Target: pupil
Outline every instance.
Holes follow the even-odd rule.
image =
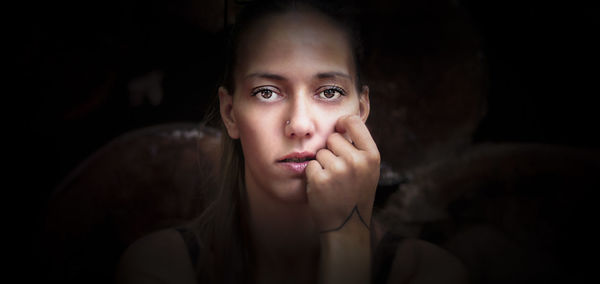
[[[269,99],[272,95],[272,91],[268,90],[264,90],[262,94],[262,97],[266,99]]]
[[[326,98],[331,98],[335,95],[334,90],[326,90],[325,89],[324,94]]]

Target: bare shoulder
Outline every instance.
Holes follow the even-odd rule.
[[[449,284],[468,283],[468,275],[465,267],[459,259],[446,250],[438,246],[428,242],[416,239],[406,239],[398,246],[390,274],[388,283],[408,283],[412,284],[421,283],[447,283]]]
[[[196,276],[187,249],[186,245],[179,232],[173,229],[167,229],[150,234],[132,243],[126,250],[121,257],[117,270],[117,283],[196,283]]]

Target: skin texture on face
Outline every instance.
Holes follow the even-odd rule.
[[[280,163],[281,159],[293,153],[316,154],[318,150],[326,147],[326,140],[335,130],[335,124],[341,116],[352,114],[358,115],[365,121],[369,112],[368,89],[356,91],[353,57],[345,34],[325,17],[317,13],[305,11],[268,16],[260,20],[242,37],[238,53],[238,64],[234,76],[236,87],[233,96],[221,87],[219,93],[222,115],[229,134],[232,138],[241,140],[245,161],[246,184],[249,194],[257,190],[283,202],[306,203],[306,173],[291,170]]]

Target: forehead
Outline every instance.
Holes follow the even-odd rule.
[[[267,16],[259,20],[242,36],[238,49],[238,75],[242,75],[257,72],[266,72],[295,75],[309,75],[321,72],[338,72],[353,75],[353,59],[348,38],[344,32],[329,19],[325,16],[316,12],[304,11],[299,11]]]

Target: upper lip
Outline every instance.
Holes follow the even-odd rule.
[[[277,160],[279,162],[281,162],[287,159],[313,159],[315,158],[315,154],[311,152],[305,151],[301,152],[294,152],[286,155],[282,157]]]

